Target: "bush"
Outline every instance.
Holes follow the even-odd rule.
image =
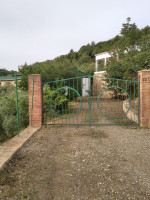
[[[15,87],[13,86],[7,85],[3,87],[0,87],[0,142],[1,142],[6,139],[10,138],[16,134],[17,132],[17,119],[16,102],[16,98]],[[28,115],[29,117],[28,110],[28,93],[23,91],[19,91],[18,93],[19,99],[18,97],[19,116],[19,123],[20,129],[27,127],[28,123]]]
[[[44,119],[47,120],[48,118],[52,118],[54,115],[50,108],[50,101],[52,94],[53,96],[52,100],[51,105],[54,111],[59,115],[63,113],[67,113],[69,109],[70,110],[71,109],[68,104],[68,99],[66,95],[65,96],[66,90],[64,89],[65,90],[55,92],[56,89],[57,91],[57,88],[50,88],[49,85],[45,85],[43,89],[43,103],[44,115]],[[55,93],[55,94],[52,93],[56,92]]]

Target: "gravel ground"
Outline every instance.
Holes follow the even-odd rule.
[[[44,128],[33,136],[29,141],[16,155],[11,162],[8,163],[7,168],[0,173],[0,200],[6,199],[10,200],[21,199],[46,200],[106,200],[115,199],[124,200],[128,199],[143,200],[150,200],[150,129],[142,129],[132,126],[129,127],[121,126],[53,126],[49,126]]]

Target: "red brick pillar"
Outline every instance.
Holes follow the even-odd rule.
[[[34,127],[41,127],[42,125],[42,86],[41,75],[37,74],[32,75],[34,74],[28,76],[28,84],[29,100],[29,126]],[[33,97],[33,110],[32,107],[32,95]],[[33,75],[34,77],[34,86],[33,85]],[[34,92],[33,93],[33,88],[34,88]]]
[[[140,126],[142,127],[146,127],[150,128],[150,70],[143,70],[139,72],[140,78]]]

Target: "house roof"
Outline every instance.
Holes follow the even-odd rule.
[[[94,55],[96,56],[108,53],[109,55],[110,51],[104,51],[106,52],[102,52]]]
[[[9,76],[0,76],[0,81],[15,81],[15,77]],[[20,80],[21,78],[21,76],[17,76],[17,80]]]

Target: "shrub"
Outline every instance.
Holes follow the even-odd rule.
[[[15,87],[13,86],[7,85],[3,87],[0,87],[0,142],[1,142],[5,139],[10,138],[16,134],[17,132],[17,119],[16,102],[16,98]],[[20,129],[25,128],[28,124],[28,93],[23,91],[19,91],[18,93],[19,99],[18,97],[19,116],[19,123]]]
[[[53,117],[51,116],[55,116],[54,115],[50,108],[50,100],[52,95],[53,94],[53,96],[51,104],[52,104],[52,107],[54,110],[58,115],[66,112],[71,109],[68,104],[68,100],[67,96],[65,96],[66,91],[65,90],[65,89],[61,91],[57,91],[57,92],[54,91],[58,89],[56,88],[51,88],[47,85],[45,85],[43,89],[43,104],[44,108],[43,106],[44,112],[44,119],[47,120],[47,119]],[[56,94],[54,94],[52,93],[56,92],[54,93]]]

